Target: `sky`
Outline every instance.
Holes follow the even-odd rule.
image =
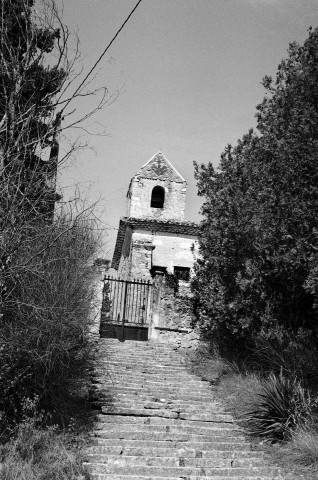
[[[69,192],[77,185],[90,202],[99,201],[97,213],[106,232],[103,257],[111,258],[120,217],[126,216],[126,195],[130,180],[143,164],[158,151],[162,152],[188,182],[185,221],[199,221],[202,199],[198,197],[194,176],[193,161],[218,165],[221,153],[228,143],[235,144],[251,127],[255,127],[255,108],[265,94],[260,80],[266,75],[274,76],[280,61],[286,57],[289,43],[295,41],[302,43],[307,36],[308,26],[318,26],[318,0],[143,0],[104,58],[91,86],[107,86],[109,94],[108,105],[85,123],[85,130],[69,131],[71,140],[76,134],[89,148],[79,150],[70,166],[62,169],[58,184]],[[78,66],[83,75],[88,72],[134,6],[137,0],[64,0],[63,22],[79,35],[81,56]],[[95,97],[82,99],[75,116],[94,107]],[[88,136],[87,131],[95,133]]]

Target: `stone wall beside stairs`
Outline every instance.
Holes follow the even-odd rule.
[[[162,343],[168,343],[178,347],[196,347],[199,339],[199,332],[195,330],[194,323],[194,318],[192,306],[192,294],[190,290],[189,282],[180,281],[177,290],[169,283],[166,276],[161,272],[156,272],[154,278],[153,315],[152,324],[150,330],[150,339]]]

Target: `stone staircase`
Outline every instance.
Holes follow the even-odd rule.
[[[99,408],[96,419],[91,446],[87,448],[87,461],[86,466],[93,480],[195,480],[204,478],[206,480],[269,480],[281,478],[277,468],[268,466],[261,452],[253,451],[238,426],[234,424],[231,416],[223,411],[222,407],[213,400],[213,391],[210,385],[189,372],[181,355],[170,346],[146,342],[128,341],[122,343],[112,339],[101,339],[96,361],[94,383],[96,390],[96,404]]]

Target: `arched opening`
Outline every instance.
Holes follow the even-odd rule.
[[[164,206],[165,195],[165,191],[163,187],[159,186],[155,186],[152,191],[151,200],[151,207],[154,208],[163,208]]]

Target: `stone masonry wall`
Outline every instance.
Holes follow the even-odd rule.
[[[192,295],[188,282],[179,282],[179,287],[177,291],[169,285],[165,276],[161,276],[161,278],[155,278],[154,287],[154,299],[153,312],[154,324],[151,329],[151,336],[152,340],[161,343],[167,343],[172,344],[176,347],[182,347],[189,348],[194,347],[198,344],[199,338],[199,334],[194,327],[194,318],[192,304]]]
[[[186,182],[180,183],[169,181],[170,180],[148,179],[133,177],[129,192],[130,200],[128,207],[128,216],[136,218],[153,218],[159,220],[165,220],[184,221],[186,191]],[[165,190],[165,200],[163,208],[150,208],[152,191],[155,186],[162,186]]]
[[[130,274],[131,254],[132,231],[132,230],[129,226],[126,230],[123,246],[122,250],[122,254],[120,260],[118,270],[118,275],[123,278],[127,278]]]
[[[139,235],[134,232],[132,238],[131,262],[130,271],[130,277],[136,278],[151,279],[150,270],[152,266],[153,239],[151,234],[144,233]]]
[[[193,268],[194,259],[197,249],[197,242],[195,236],[188,236],[165,234],[159,234],[141,231],[134,231],[132,237],[131,264],[130,276],[137,277],[150,278],[150,269],[154,266],[166,267],[169,272],[173,274],[173,266]],[[192,243],[196,245],[194,255],[191,249]]]

